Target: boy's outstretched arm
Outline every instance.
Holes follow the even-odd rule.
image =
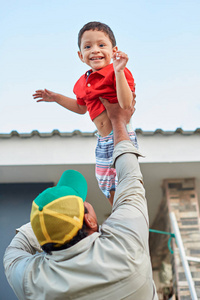
[[[118,101],[122,109],[129,109],[131,106],[133,98],[133,95],[131,90],[129,86],[126,78],[124,72],[124,70],[128,61],[128,55],[120,51],[118,51],[113,54],[113,65],[115,73],[116,79],[116,88]]]
[[[86,106],[77,104],[77,102],[75,99],[67,97],[63,95],[56,93],[53,92],[46,89],[42,90],[38,90],[33,94],[33,98],[36,99],[38,99],[37,102],[43,102],[41,101],[48,102],[55,102],[67,109],[73,112],[80,114],[84,114],[88,111],[87,110]]]

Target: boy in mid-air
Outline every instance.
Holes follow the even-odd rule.
[[[108,25],[98,22],[88,22],[80,31],[78,37],[78,44],[79,48],[78,55],[82,62],[86,63],[91,69],[84,74],[80,78],[76,83],[73,90],[77,99],[73,99],[51,91],[46,89],[42,90],[37,90],[33,96],[37,101],[56,102],[67,109],[79,114],[84,114],[88,111],[91,119],[97,127],[97,132],[96,163],[96,177],[100,188],[104,194],[109,199],[112,205],[114,193],[117,183],[117,181],[115,169],[110,168],[114,146],[113,139],[112,127],[106,111],[99,98],[104,98],[113,103],[119,102],[120,106],[124,109],[129,109],[131,105],[134,95],[134,80],[131,73],[126,67],[128,60],[128,56],[124,53],[118,50],[113,32]],[[135,133],[129,124],[127,127],[130,138],[137,148],[137,141]],[[111,59],[113,59],[113,63],[111,65]]]

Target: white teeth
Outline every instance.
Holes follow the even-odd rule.
[[[104,58],[102,57],[98,58],[91,58],[91,60],[100,60]]]

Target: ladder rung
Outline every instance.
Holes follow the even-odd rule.
[[[186,256],[186,258],[188,261],[199,262],[200,264],[200,258],[193,257],[189,256]]]

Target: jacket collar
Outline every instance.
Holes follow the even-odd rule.
[[[67,249],[56,251],[52,251],[52,255],[46,254],[48,257],[48,259],[56,261],[62,261],[66,260],[71,259],[76,256],[87,251],[98,237],[100,236],[100,232],[96,232],[92,234],[83,239],[73,246]]]

